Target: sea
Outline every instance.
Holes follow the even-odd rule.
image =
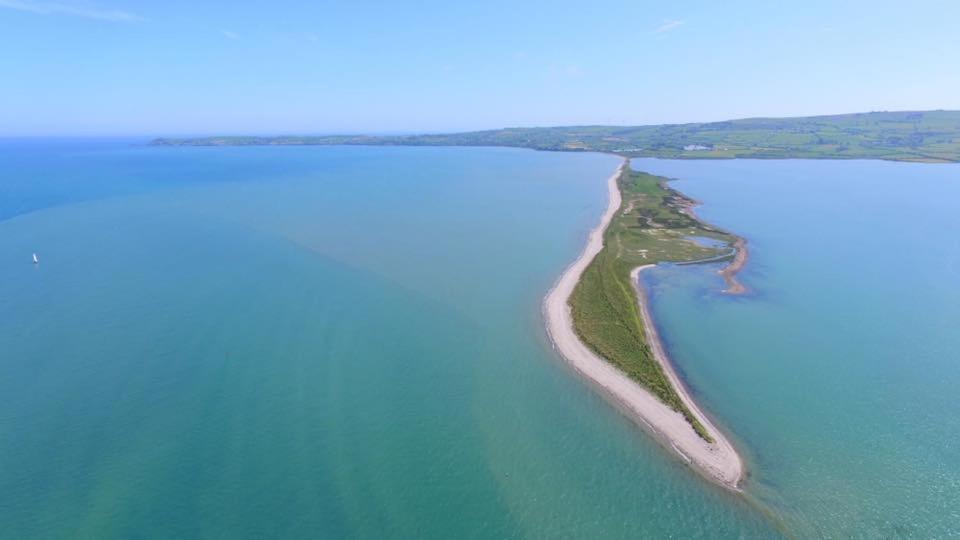
[[[741,276],[749,294],[724,296],[716,265],[666,266],[645,273],[658,325],[673,358],[697,397],[743,450],[751,473],[740,496],[703,481],[577,376],[553,351],[543,327],[541,300],[565,267],[576,258],[606,205],[606,179],[620,163],[615,156],[499,148],[358,147],[156,147],[146,139],[33,139],[0,139],[0,538],[555,538],[945,537],[960,532],[960,392],[960,333],[954,331],[960,318],[960,169],[953,165],[818,161],[634,161],[635,168],[679,178],[673,185],[703,202],[699,215],[750,240],[750,259]]]
[[[671,185],[701,202],[698,216],[748,239],[749,259],[739,278],[750,291],[744,296],[721,295],[716,265],[659,267],[643,273],[651,290],[654,316],[672,355],[705,408],[724,426],[747,456],[750,472],[746,495],[771,511],[789,535],[800,538],[946,538],[960,535],[960,317],[960,165],[851,160],[847,161],[783,160],[674,161],[635,160],[632,167],[676,179]]]

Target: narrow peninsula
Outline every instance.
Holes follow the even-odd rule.
[[[629,158],[649,157],[673,159],[875,159],[911,162],[960,163],[960,111],[936,110],[931,111],[888,111],[790,118],[750,118],[717,122],[637,126],[576,126],[509,128],[461,133],[405,135],[336,135],[226,136],[156,139],[150,144],[163,146],[334,145],[438,146],[499,146],[549,151],[602,152],[622,156],[626,161],[609,180],[610,204],[599,227],[593,231],[582,255],[564,274],[545,299],[546,326],[557,349],[578,370],[702,474],[724,486],[737,490],[744,473],[744,464],[731,443],[696,404],[664,352],[652,321],[638,273],[660,262],[683,264],[730,261],[720,273],[726,281],[725,293],[736,294],[746,291],[735,275],[748,259],[745,240],[699,220],[693,210],[696,202],[665,185],[667,179],[629,169]]]
[[[639,272],[660,262],[686,263],[730,260],[741,266],[746,249],[743,239],[698,220],[691,210],[696,202],[665,185],[668,179],[632,170],[627,159],[608,180],[609,204],[599,226],[593,231],[581,256],[566,270],[544,301],[547,329],[556,348],[576,370],[598,386],[610,398],[697,471],[726,488],[737,490],[744,474],[743,461],[727,438],[697,406],[664,352],[648,309],[645,293],[639,279]],[[725,274],[729,293],[744,290],[730,271]]]

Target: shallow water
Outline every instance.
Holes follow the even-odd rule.
[[[574,376],[553,354],[544,336],[539,302],[556,277],[575,258],[606,204],[605,180],[619,163],[610,156],[497,149],[417,148],[151,148],[136,140],[0,142],[0,411],[0,535],[11,538],[92,537],[611,537],[775,537],[772,522],[751,506],[701,481]],[[719,381],[707,396],[737,409],[740,391]],[[762,430],[731,414],[729,424],[750,444]],[[694,357],[692,374],[711,377]],[[778,464],[760,459],[760,471]]]
[[[706,408],[734,434],[750,457],[752,476],[748,491],[780,515],[791,532],[800,536],[887,538],[896,537],[932,538],[960,535],[960,392],[960,221],[960,166],[859,161],[684,161],[634,160],[634,168],[677,179],[673,186],[705,204],[696,210],[702,218],[748,238],[751,258],[739,278],[752,292],[739,298],[717,293],[723,286],[715,265],[660,268],[644,273],[652,290],[653,312],[669,349]]]
[[[693,242],[703,247],[712,248],[728,247],[727,242],[713,238],[702,236],[686,236],[685,239]]]

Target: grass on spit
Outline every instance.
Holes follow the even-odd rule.
[[[594,351],[652,392],[667,405],[684,415],[698,434],[708,442],[714,442],[707,431],[684,404],[654,357],[645,333],[635,291],[630,278],[631,270],[641,265],[662,262],[687,262],[733,254],[730,247],[707,247],[692,241],[691,236],[723,241],[729,246],[736,240],[734,236],[696,220],[685,212],[694,205],[693,201],[665,185],[666,178],[633,171],[627,166],[618,181],[623,201],[604,234],[604,246],[585,271],[570,298],[575,330],[581,340]]]

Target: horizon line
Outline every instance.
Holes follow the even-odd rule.
[[[171,134],[145,133],[105,133],[73,134],[55,133],[33,134],[0,134],[0,139],[27,139],[50,138],[74,139],[111,138],[148,138],[159,139],[174,138],[239,137],[269,137],[273,138],[292,137],[360,137],[364,136],[375,137],[448,135],[510,130],[572,128],[632,128],[666,126],[706,125],[737,121],[766,120],[810,119],[877,114],[954,113],[960,114],[960,109],[937,108],[933,109],[876,110],[856,112],[807,115],[767,116],[750,116],[711,121],[635,124],[589,123],[518,126],[520,125],[478,129],[440,130],[418,130],[414,131],[402,130],[392,130],[309,132],[281,132],[254,134],[250,132],[234,132],[230,134],[222,132]]]

